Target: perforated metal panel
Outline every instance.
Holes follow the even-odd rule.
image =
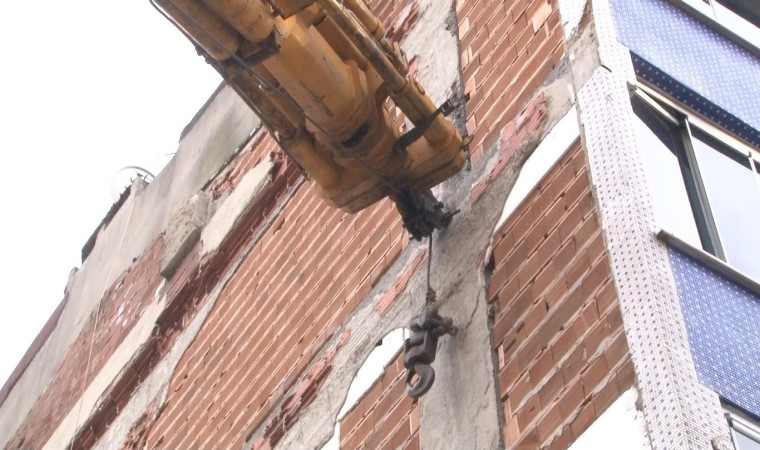
[[[632,53],[632,58],[636,73],[640,78],[660,88],[671,97],[690,108],[756,146],[760,146],[760,132],[727,111],[722,107],[710,101],[671,77],[663,71],[637,55]]]
[[[732,403],[760,418],[760,296],[747,290],[677,250],[670,249],[669,254],[696,367],[700,380]]]
[[[651,81],[658,81],[657,73],[646,70],[653,67],[677,81],[679,85],[664,83],[659,86],[687,104],[700,98],[707,100],[703,108],[695,104],[701,113],[710,113],[709,105],[718,105],[727,113],[738,119],[731,129],[741,135],[753,129],[760,129],[760,106],[757,101],[760,96],[760,84],[756,81],[760,73],[760,59],[747,50],[721,35],[694,17],[665,0],[610,0],[619,38],[632,52],[640,57],[649,67],[637,63],[637,73]],[[711,118],[721,123],[721,114],[712,114]],[[689,99],[689,92],[696,95],[697,99]]]

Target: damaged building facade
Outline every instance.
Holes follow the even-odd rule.
[[[244,101],[224,82],[182,134],[176,156],[150,185],[137,179],[116,203],[83,250],[81,267],[72,275],[61,303],[0,393],[0,444],[6,449],[624,449],[760,449],[760,242],[753,232],[760,218],[760,49],[758,18],[749,1],[651,0],[370,0],[367,4],[410,59],[410,71],[437,106],[453,97],[466,98],[449,117],[469,143],[469,166],[432,190],[457,215],[428,242],[411,240],[393,203],[386,198],[352,215],[330,206]],[[417,400],[407,395],[403,348],[409,320],[424,306],[429,280],[441,314],[452,319],[456,334],[439,337],[433,387]]]

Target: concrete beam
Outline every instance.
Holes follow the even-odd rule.
[[[270,158],[261,162],[248,172],[244,176],[236,188],[221,204],[210,219],[200,236],[202,243],[202,257],[216,251],[250,205],[254,204],[256,199],[271,185],[271,171],[274,166]]]
[[[164,237],[164,251],[160,271],[161,275],[167,279],[171,278],[181,263],[200,238],[202,229],[206,223],[209,213],[209,195],[201,191],[189,199],[171,218]]]

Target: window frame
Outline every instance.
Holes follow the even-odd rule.
[[[737,443],[736,438],[734,433],[737,432],[760,445],[760,425],[752,420],[739,410],[728,405],[724,404],[723,406],[728,424],[731,429],[731,438],[735,448],[741,450]]]
[[[697,248],[665,229],[659,229],[657,233],[658,237],[690,255],[706,262],[712,267],[729,276],[755,291],[760,293],[760,280],[744,273],[737,267],[728,262],[704,183],[692,142],[695,138],[692,129],[697,129],[699,133],[716,142],[723,149],[714,149],[719,152],[733,152],[737,154],[728,157],[739,156],[747,158],[750,170],[755,172],[755,179],[760,187],[760,150],[712,124],[707,120],[673,101],[651,86],[638,82],[632,94],[674,128],[674,133],[681,132],[680,147],[675,151],[683,153],[677,156],[681,164],[681,174],[687,193],[702,247]]]
[[[668,0],[673,4],[689,13],[699,20],[753,53],[760,56],[760,29],[752,23],[743,17],[717,2],[713,0],[709,0],[709,4],[702,0]]]

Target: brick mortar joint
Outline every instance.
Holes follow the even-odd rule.
[[[379,339],[391,331],[406,326],[406,321],[413,312],[408,310],[410,305],[405,301],[409,294],[422,284],[423,271],[419,270],[426,260],[427,250],[421,245],[408,245],[388,268],[379,280],[337,329],[331,338],[327,341],[304,369],[303,373],[307,373],[314,365],[319,363],[319,358],[335,346],[335,341],[347,331],[353,330],[370,322],[374,323],[374,328]],[[315,404],[326,395],[326,386],[334,386],[341,381],[334,377],[343,377],[347,373],[351,374],[351,380],[366,358],[365,349],[357,340],[365,340],[370,337],[356,332],[348,344],[338,349],[335,359],[338,364],[349,362],[350,370],[344,363],[342,374],[330,373],[310,406],[300,412],[297,422],[314,411]],[[401,283],[405,288],[394,292],[393,299],[380,315],[376,309],[378,304],[394,286],[408,275],[409,279]],[[271,412],[262,424],[250,434],[245,448],[250,448],[254,441],[263,434],[264,424],[269,422],[273,416]],[[298,432],[297,426],[288,430],[279,442],[282,446],[289,441],[288,437]],[[344,402],[350,382],[345,385],[345,392],[341,397]]]
[[[235,261],[231,262],[219,277],[212,291],[204,295],[202,300],[190,305],[187,312],[193,316],[208,302],[215,303],[219,295],[224,289],[259,242],[261,238],[277,220],[282,211],[304,183],[303,177],[299,177],[292,185],[288,187],[275,208],[267,219],[251,238],[248,244],[238,255]],[[145,345],[149,346],[150,342],[155,340],[161,349],[162,355],[160,360],[156,362],[156,366],[166,358],[167,353],[178,337],[185,329],[192,317],[182,320],[182,329],[164,327],[162,330],[158,325],[164,316],[171,311],[168,306],[156,321],[156,332]],[[134,369],[134,365],[141,360],[142,352],[147,347],[143,346],[131,359],[103,394],[97,403],[102,405],[103,399],[108,398],[116,385],[122,380],[128,377]],[[201,287],[206,284],[203,280],[205,272],[202,268],[215,258],[224,253],[224,247],[196,262],[195,276],[187,281],[190,282],[197,277],[201,277],[197,281]],[[158,404],[159,418],[167,402],[169,383]],[[90,417],[83,421],[76,433],[78,438],[92,417]],[[174,291],[175,297],[166,301],[167,306],[173,305],[178,299],[176,298],[183,290]],[[245,228],[246,224],[240,223],[230,232],[231,236],[239,229]],[[160,296],[168,295],[168,284],[164,284]],[[174,370],[167,380],[173,379]],[[198,244],[196,244],[195,252],[199,251]]]

